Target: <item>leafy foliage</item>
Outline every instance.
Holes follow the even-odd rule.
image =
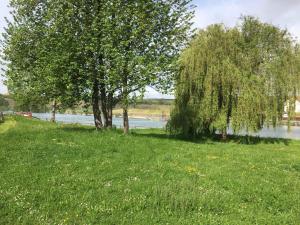
[[[174,63],[178,56],[179,51],[185,46],[190,35],[191,19],[193,15],[191,0],[146,0],[132,1],[126,0],[104,1],[75,0],[27,1],[19,0],[12,0],[14,21],[10,23],[6,33],[4,45],[5,59],[8,63],[6,75],[8,79],[9,89],[15,96],[19,95],[30,101],[54,101],[64,105],[73,105],[80,102],[84,102],[93,105],[96,128],[111,126],[112,114],[112,109],[119,101],[124,107],[124,120],[128,122],[127,109],[130,101],[136,101],[136,92],[143,93],[147,85],[155,86],[160,89],[166,90],[171,86],[174,73]]]
[[[6,100],[5,96],[4,96],[0,94],[0,111],[2,111],[7,110],[9,106],[9,102]]]
[[[180,57],[180,70],[176,82],[176,103],[169,126],[170,131],[188,135],[192,134],[222,132],[225,138],[229,125],[236,132],[243,130],[250,131],[257,131],[265,125],[275,126],[282,117],[286,105],[286,109],[290,119],[293,112],[297,92],[299,88],[299,65],[297,47],[286,30],[282,30],[270,24],[262,23],[257,19],[250,17],[243,17],[240,25],[234,28],[227,28],[222,25],[212,25],[205,30],[201,30]]]

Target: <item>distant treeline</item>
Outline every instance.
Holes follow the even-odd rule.
[[[142,105],[140,104],[147,105],[172,105],[174,103],[174,99],[141,99],[143,100],[138,100],[137,103],[137,105]]]
[[[14,100],[13,96],[9,95],[1,95],[0,93],[0,111],[6,111],[10,110],[15,111],[29,111],[37,113],[46,113],[51,111],[51,104],[45,104],[38,102],[23,102],[21,103]],[[135,102],[134,102],[128,107],[133,108],[155,108],[161,106],[170,106],[174,104],[174,99],[140,99]],[[87,107],[85,103],[83,103],[76,106],[77,107],[65,108],[60,108],[57,110],[61,113],[85,114],[92,114],[93,110],[92,109],[92,105]],[[117,105],[116,108],[121,108],[122,106]]]

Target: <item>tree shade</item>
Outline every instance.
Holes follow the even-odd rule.
[[[172,113],[168,128],[172,132],[190,135],[221,133],[225,139],[229,125],[235,133],[242,131],[258,131],[266,125],[275,127],[282,118],[285,106],[290,119],[294,111],[296,95],[299,88],[299,59],[298,48],[287,31],[269,24],[263,23],[252,17],[243,17],[239,25],[233,28],[227,28],[220,24],[210,26],[206,29],[199,32],[182,54],[179,61],[179,70],[176,80],[176,98],[175,107]]]

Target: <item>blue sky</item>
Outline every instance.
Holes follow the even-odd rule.
[[[196,7],[196,13],[194,21],[197,28],[204,28],[208,25],[215,23],[223,23],[227,26],[234,26],[241,15],[251,15],[259,17],[262,20],[289,30],[294,37],[300,38],[300,21],[299,17],[300,9],[300,0],[194,0],[193,3]],[[4,17],[9,15],[9,9],[7,8],[8,0],[0,0],[0,33],[2,33],[5,25]],[[152,98],[173,97],[162,95],[150,88],[145,96]],[[0,93],[6,93],[7,90],[0,80]]]

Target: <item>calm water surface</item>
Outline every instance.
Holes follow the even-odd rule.
[[[279,138],[300,139],[300,127],[293,126],[290,132],[288,132],[288,126],[280,126],[275,129],[271,128],[264,128],[261,132],[250,134],[256,136],[264,137]],[[94,125],[93,116],[89,115],[88,116],[82,115],[59,114],[56,115],[56,121],[64,123],[77,123],[85,125]],[[146,119],[136,119],[130,118],[130,128],[164,128],[166,124],[166,121],[161,121]],[[45,120],[50,120],[50,113],[34,113],[33,116],[40,119]],[[113,124],[118,128],[122,127],[122,122],[123,124],[122,118],[113,118]],[[241,132],[241,135],[245,135],[246,133]]]
[[[57,122],[68,123],[77,123],[85,125],[94,125],[94,117],[91,115],[81,115],[61,114],[56,114],[56,118]],[[131,129],[132,128],[164,128],[167,122],[163,121],[154,120],[146,119],[134,119],[130,118],[129,120]],[[50,120],[52,114],[48,113],[33,113],[33,116],[40,119],[45,120]],[[119,128],[123,126],[123,119],[121,118],[115,118],[117,117],[113,118],[113,124],[117,127]]]

